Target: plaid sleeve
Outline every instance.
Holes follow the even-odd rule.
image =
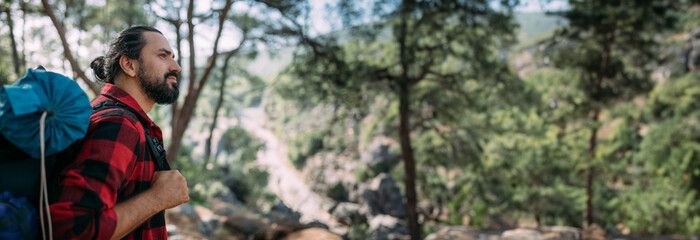
[[[117,215],[112,208],[116,204],[118,193],[133,173],[137,157],[141,147],[139,134],[136,127],[126,118],[122,116],[109,116],[100,118],[91,124],[76,160],[61,172],[58,182],[60,194],[56,202],[52,203],[50,207],[53,225],[53,233],[56,239],[110,239],[115,230],[117,221]]]

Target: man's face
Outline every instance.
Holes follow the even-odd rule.
[[[147,96],[159,104],[170,104],[177,100],[179,93],[178,84],[180,67],[174,59],[173,52],[164,36],[156,32],[144,32],[143,35],[146,40],[146,44],[143,48],[139,60],[138,75],[141,81],[141,85]]]

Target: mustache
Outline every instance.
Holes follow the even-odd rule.
[[[176,72],[169,72],[165,74],[164,77],[166,79],[171,76],[175,77],[177,82],[179,82],[179,74]]]

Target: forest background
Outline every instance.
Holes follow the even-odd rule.
[[[304,216],[305,212],[286,201],[285,185],[272,186],[271,179],[284,180],[290,178],[274,168],[288,168],[303,189],[309,189],[330,205],[326,209],[330,214],[343,203],[363,205],[362,188],[380,176],[395,180],[402,213],[385,213],[401,220],[412,239],[419,239],[448,225],[464,225],[479,229],[505,229],[528,225],[541,226],[561,225],[585,228],[596,223],[610,235],[700,235],[700,20],[700,2],[689,0],[658,0],[640,1],[604,0],[540,1],[485,0],[463,1],[376,0],[348,1],[265,0],[167,1],[155,0],[95,1],[83,0],[29,1],[3,0],[0,4],[0,84],[10,84],[22,77],[26,69],[40,65],[75,79],[92,99],[101,87],[90,74],[89,62],[106,51],[107,42],[119,31],[132,25],[151,25],[159,28],[170,42],[182,67],[179,101],[171,106],[158,106],[148,115],[163,128],[169,161],[187,177],[194,205],[209,206],[208,200],[224,191],[253,212],[266,212],[281,200]],[[339,220],[344,235],[358,240],[368,237],[369,218],[376,215],[370,206],[368,217]]]

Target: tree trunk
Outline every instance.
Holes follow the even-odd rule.
[[[96,83],[92,82],[79,67],[77,62],[74,58],[71,52],[70,47],[66,39],[64,30],[61,26],[53,12],[51,7],[46,0],[41,0],[44,10],[45,14],[50,18],[60,37],[64,50],[64,55],[70,63],[73,71],[87,84],[90,89],[95,95],[99,95],[99,89]]]
[[[410,125],[409,121],[410,111],[410,93],[409,89],[412,82],[408,75],[408,70],[411,60],[407,49],[408,19],[416,1],[406,1],[401,3],[401,21],[398,27],[398,33],[396,36],[399,46],[400,62],[402,70],[401,76],[397,79],[398,93],[400,102],[399,107],[400,120],[399,131],[400,142],[402,151],[402,156],[404,163],[405,177],[404,177],[406,197],[407,201],[406,207],[410,234],[412,240],[421,240],[421,230],[418,223],[417,212],[417,200],[415,182],[416,177],[414,156],[410,141]]]
[[[188,9],[188,39],[190,48],[189,75],[188,92],[182,106],[178,109],[177,114],[173,121],[172,130],[171,142],[167,150],[170,154],[167,155],[168,162],[171,163],[176,158],[186,129],[193,114],[196,103],[200,95],[202,89],[215,65],[218,54],[218,43],[220,39],[226,18],[229,10],[232,4],[232,0],[227,0],[226,4],[220,13],[219,20],[219,25],[212,52],[202,72],[201,76],[197,77],[195,63],[194,25],[192,21],[194,6],[194,0],[191,0]]]
[[[591,165],[595,158],[595,152],[597,141],[597,135],[598,127],[593,127],[591,130],[591,135],[589,140],[588,153],[588,158],[591,163],[586,170],[586,192],[587,198],[586,203],[585,222],[584,227],[587,227],[593,224],[593,206],[592,202],[593,196],[593,185],[594,167]],[[594,109],[591,119],[593,122],[597,121],[598,116],[600,111]]]
[[[587,168],[585,173],[586,177],[586,193],[587,195],[584,227],[588,227],[593,224],[594,219],[593,214],[593,206],[592,202],[593,196],[593,179],[595,168],[594,170],[593,162],[595,159],[595,154],[597,142],[597,132],[599,127],[596,126],[591,129],[591,135],[589,140],[588,153],[588,157],[590,164]],[[595,95],[599,94],[602,89],[603,83],[610,58],[612,44],[614,41],[615,36],[614,34],[616,26],[613,25],[606,40],[603,44],[603,50],[601,58],[601,64],[596,76],[593,92]],[[591,120],[594,125],[598,119],[600,109],[592,109]]]
[[[402,157],[404,161],[405,176],[404,178],[407,203],[406,208],[411,239],[416,240],[422,239],[421,238],[420,228],[417,219],[417,215],[416,208],[417,202],[415,182],[416,177],[415,168],[415,161],[413,151],[410,140],[410,134],[409,117],[410,113],[409,100],[409,90],[407,84],[401,84],[399,93],[400,101],[399,109],[400,117],[399,134],[402,153]]]
[[[28,10],[25,1],[20,1],[20,6],[22,13],[22,33],[21,40],[23,44],[26,43],[25,37],[26,35],[26,17]],[[22,66],[26,67],[27,66],[26,59],[26,51],[25,53],[26,48],[22,47],[21,59],[22,65]]]
[[[17,45],[14,34],[14,25],[11,13],[11,10],[9,6],[8,8],[4,9],[7,17],[7,21],[9,29],[9,35],[11,40],[13,59],[14,66],[14,70],[18,78],[19,77],[21,76],[21,66],[22,64],[18,54]]]

